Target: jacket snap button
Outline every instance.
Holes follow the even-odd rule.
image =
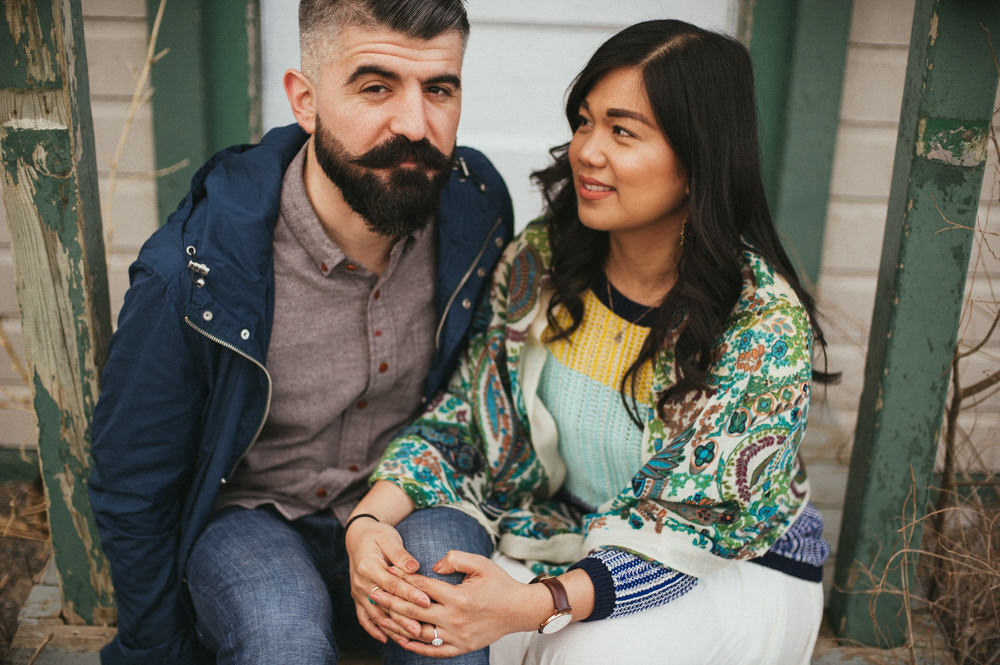
[[[496,237],[494,242],[495,242],[496,247],[500,248],[504,246],[504,242],[503,237],[499,236],[497,237]]]
[[[246,340],[250,339],[250,333],[248,329],[245,329],[241,330],[240,335],[241,339]]]
[[[487,271],[485,267],[479,267],[476,272],[477,276],[480,278],[485,278]]]
[[[226,485],[227,483],[227,479],[224,477],[220,479],[219,484],[222,485]]]
[[[472,304],[471,300],[467,298],[466,298],[462,300],[461,306],[465,309],[467,310],[471,308]]]
[[[205,321],[211,321],[213,318],[213,314],[211,311],[207,310],[203,312],[202,317]]]

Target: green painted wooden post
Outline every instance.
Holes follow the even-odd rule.
[[[986,31],[1000,37],[1000,14],[996,0],[917,0],[879,278],[838,554],[834,592],[828,609],[836,633],[871,646],[898,646],[907,639],[900,596],[890,593],[873,594],[872,572],[878,580],[889,565],[886,583],[896,590],[913,580],[914,557],[901,558],[905,509],[909,520],[924,515],[933,469],[972,240],[987,154],[987,137],[997,86],[997,69]],[[909,543],[919,546],[921,529],[911,529]]]
[[[788,97],[798,0],[744,0],[739,33],[752,54],[760,133],[762,170],[768,201],[777,200],[781,159],[785,136],[785,115]]]
[[[768,199],[783,242],[801,276],[813,286],[818,280],[849,33],[852,4],[850,0],[831,2],[824,0],[748,0],[743,9],[741,32],[753,58],[761,137],[762,167]]]
[[[800,0],[795,22],[795,38],[792,53],[788,96],[784,116],[784,132],[776,192],[770,201],[775,221],[787,250],[798,272],[808,284],[815,285],[819,277],[834,152],[840,114],[840,108],[852,9],[852,1]]]
[[[187,166],[157,179],[158,212],[163,220],[171,213],[186,193],[193,174],[212,153],[229,145],[249,142],[260,137],[260,34],[258,0],[168,0],[157,40],[157,50],[170,49],[151,69],[155,160],[157,169],[166,169],[187,160]],[[148,26],[152,27],[161,0],[146,0]]]
[[[105,360],[110,331],[109,303],[80,0],[6,0],[0,23],[0,84],[0,154],[25,352],[31,377],[39,434],[38,447],[48,503],[54,555],[61,582],[64,618],[71,623],[110,624],[115,616],[112,586],[88,503],[90,420],[99,390],[99,369]]]

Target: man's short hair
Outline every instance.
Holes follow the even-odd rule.
[[[319,68],[330,56],[328,52],[331,44],[342,31],[349,28],[388,29],[402,33],[408,36],[428,40],[450,31],[458,31],[465,42],[469,33],[469,24],[463,0],[300,0],[298,17],[299,21],[301,67],[304,73],[311,78],[317,76]]]

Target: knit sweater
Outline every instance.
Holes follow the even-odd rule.
[[[531,223],[506,251],[494,275],[489,298],[477,312],[477,329],[446,391],[392,443],[370,480],[387,480],[402,488],[418,507],[449,505],[476,517],[498,540],[498,550],[540,572],[561,571],[599,550],[620,550],[692,577],[705,576],[734,560],[763,557],[806,508],[810,488],[796,453],[806,424],[811,378],[811,334],[809,318],[790,286],[749,248],[743,254],[743,289],[715,348],[707,379],[708,389],[669,401],[662,410],[655,408],[656,396],[677,381],[671,337],[652,365],[649,392],[639,397],[645,408],[638,467],[612,497],[589,511],[555,494],[563,487],[567,468],[560,456],[557,424],[539,397],[539,384],[547,353],[543,339],[551,290],[547,275],[551,257],[545,225]]]

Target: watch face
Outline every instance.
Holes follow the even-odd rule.
[[[562,629],[571,623],[572,619],[572,614],[569,612],[557,614],[549,618],[541,629],[542,634],[552,634]]]

